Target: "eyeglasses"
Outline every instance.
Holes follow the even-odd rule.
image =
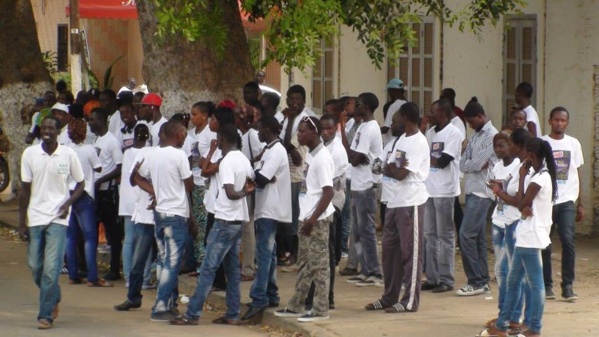
[[[315,123],[312,118],[311,118],[308,116],[304,116],[301,121],[304,122],[309,123],[313,126],[314,130],[318,130],[318,129]]]

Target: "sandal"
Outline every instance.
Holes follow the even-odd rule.
[[[392,306],[384,309],[386,313],[398,313],[409,312],[401,303],[397,303]]]
[[[381,310],[385,309],[385,307],[380,300],[377,300],[373,302],[366,305],[365,308],[367,310]]]
[[[197,277],[199,276],[199,272],[197,271],[193,271],[186,274],[190,277]]]
[[[485,323],[484,327],[488,329],[489,328],[494,328],[496,325],[497,318],[494,318],[490,320]]]
[[[256,278],[255,277],[254,275],[249,275],[241,274],[241,281],[243,282],[252,281]]]
[[[190,319],[183,315],[180,315],[170,320],[169,323],[172,325],[198,325],[198,320],[196,320]]]
[[[104,280],[100,279],[94,282],[87,282],[87,286],[90,287],[113,287],[113,284]]]
[[[213,320],[212,323],[216,324],[233,325],[238,325],[240,324],[240,320],[230,319],[224,316],[218,318]]]

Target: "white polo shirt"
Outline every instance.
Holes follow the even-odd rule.
[[[64,219],[59,218],[59,207],[70,197],[68,179],[70,176],[77,183],[84,181],[84,174],[79,160],[76,153],[70,148],[59,144],[53,154],[49,155],[45,152],[41,144],[28,147],[23,153],[21,161],[21,180],[26,183],[31,183],[31,195],[27,212],[27,227],[47,225],[51,223],[55,223],[67,226],[70,214]]]
[[[263,176],[268,179],[276,178],[275,182],[269,183],[263,188],[256,188],[256,196],[254,216],[256,220],[262,218],[273,219],[285,223],[290,223],[292,219],[291,210],[291,184],[287,152],[279,140],[274,143],[267,145],[261,160],[257,165],[257,171]]]
[[[144,177],[151,179],[157,203],[155,209],[158,213],[177,215],[185,218],[189,218],[189,208],[187,194],[185,189],[184,180],[191,177],[191,172],[186,154],[180,149],[169,146],[165,147],[157,147],[151,152],[149,156],[145,155],[145,160],[139,170],[139,174]],[[142,158],[136,158],[134,162],[139,162]]]
[[[100,161],[97,155],[96,149],[92,145],[86,144],[76,144],[72,143],[67,146],[75,151],[80,161],[84,175],[85,185],[85,192],[94,199],[94,177],[96,172],[93,170],[101,167]],[[74,190],[76,183],[70,176],[69,181],[69,189]]]
[[[235,191],[240,191],[244,187],[248,177],[254,180],[254,173],[249,161],[242,152],[238,150],[234,150],[229,152],[224,156],[219,165],[219,170],[217,174],[218,190],[215,205],[215,219],[219,219],[229,221],[249,221],[249,215],[247,202],[245,197],[236,200],[232,200],[227,197],[224,186],[228,184],[232,184]]]

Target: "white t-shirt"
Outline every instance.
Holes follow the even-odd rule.
[[[296,116],[293,123],[291,131],[292,135],[290,136],[292,137],[296,135],[299,124],[303,118],[307,116],[312,116],[308,114],[309,109],[305,107],[303,111]],[[288,118],[284,118],[282,124],[282,129],[279,138],[284,141],[288,124],[289,119]]]
[[[207,212],[215,214],[215,203],[218,192],[219,186],[218,180],[217,178],[218,172],[213,175],[209,177],[209,186],[208,191],[205,195],[203,202],[205,206]],[[217,148],[213,154],[210,161],[213,164],[218,162],[221,158],[222,154],[221,150]]]
[[[148,209],[148,207],[151,203],[151,196],[146,192],[142,190],[139,186],[134,186],[135,198],[135,205],[133,214],[131,220],[135,223],[149,224],[153,225],[155,224],[154,217],[154,213],[152,209]],[[134,161],[136,163],[135,159],[150,158],[155,148],[153,147],[143,147],[136,155]],[[134,164],[130,169],[128,173],[129,177],[134,167]]]
[[[308,152],[305,162],[304,171],[305,172],[299,197],[300,211],[299,220],[302,221],[312,216],[322,196],[322,189],[327,186],[333,187],[334,169],[335,169],[333,159],[329,152],[322,142],[313,150]],[[317,220],[322,220],[334,213],[333,203],[329,203],[327,209],[319,216]]]
[[[193,151],[192,149],[195,142],[195,139],[188,133],[187,133],[183,146],[182,145],[181,150],[183,150],[188,157],[192,157],[193,153],[191,152]]]
[[[453,118],[450,121],[452,125],[458,129],[462,137],[463,138],[459,141],[462,142],[466,139],[466,131],[465,126],[463,122],[460,118],[460,117],[457,116]]]
[[[120,130],[124,125],[122,121],[120,112],[118,109],[109,117],[108,124],[108,129],[113,135],[117,135]]]
[[[136,194],[134,188],[130,183],[130,174],[135,164],[134,160],[141,149],[132,147],[124,151],[121,173],[121,182],[119,190],[120,195],[119,200],[119,216],[131,216],[134,214],[136,198]]]
[[[578,169],[584,164],[584,160],[580,142],[576,138],[566,135],[560,140],[553,139],[548,135],[540,137],[551,145],[556,166],[556,176],[558,188],[558,196],[555,203],[560,204],[569,201],[577,202],[579,194],[579,180]]]
[[[122,131],[124,127],[120,127],[117,131],[115,135],[121,147],[122,151],[124,151],[134,146],[134,128],[136,127],[131,128],[130,132],[127,132],[130,130],[125,130],[125,132]]]
[[[157,203],[155,209],[158,213],[177,215],[185,218],[189,218],[189,208],[187,194],[185,189],[184,180],[191,177],[191,172],[186,154],[180,149],[169,146],[165,147],[156,147],[150,156],[146,156],[144,162],[139,170],[139,174],[144,177],[151,179]],[[142,159],[139,153],[134,162],[138,162]]]
[[[347,168],[349,165],[347,153],[340,138],[335,137],[327,144],[325,144],[330,153],[334,163],[334,183],[333,187],[335,191],[332,201],[333,205],[339,209],[342,209],[345,203],[345,179]]]
[[[266,144],[259,141],[258,135],[258,131],[254,130],[255,129],[250,128],[246,133],[241,136],[242,144],[242,152],[251,163],[253,157],[257,156],[262,150]],[[251,152],[250,150],[251,147]]]
[[[536,127],[536,135],[537,137],[541,137],[542,133],[541,132],[541,128],[539,119],[538,114],[535,109],[532,105],[530,105],[523,109],[526,114],[526,118],[527,122],[531,122],[535,123]]]
[[[57,142],[61,145],[67,146],[68,145],[72,143],[72,142],[68,134],[68,125],[64,125],[66,126],[63,126],[57,138]]]
[[[430,150],[426,138],[420,131],[415,134],[410,136],[402,135],[396,144],[387,163],[398,165],[398,158],[405,158],[409,161],[406,169],[410,172],[403,180],[399,181],[399,189],[401,193],[392,196],[387,203],[387,207],[392,208],[414,206],[421,205],[426,202],[429,196],[426,189],[424,182],[428,178],[430,167]]]
[[[363,191],[372,187],[375,182],[375,178],[372,172],[372,165],[375,159],[378,158],[382,150],[382,138],[379,126],[376,120],[372,120],[368,122],[362,122],[358,128],[350,148],[352,150],[364,154],[369,160],[369,164],[354,166],[351,173],[352,176],[351,191]]]
[[[236,200],[232,200],[227,197],[224,185],[233,184],[235,192],[243,189],[248,177],[254,180],[254,173],[249,161],[242,152],[238,150],[234,150],[227,153],[220,162],[218,174],[216,174],[218,183],[218,191],[215,204],[215,218],[228,221],[249,221],[249,215],[246,197],[241,198]]]
[[[108,131],[106,134],[97,138],[94,146],[96,150],[102,166],[102,172],[95,174],[94,182],[112,172],[118,165],[122,163],[122,154],[119,142],[113,134]],[[110,182],[106,182],[100,185],[100,190],[107,190]],[[114,181],[111,186],[115,186]]]
[[[160,129],[162,125],[168,121],[165,117],[161,117],[161,119],[155,123],[151,123],[150,125],[151,143],[153,147],[157,147],[159,144],[159,139],[160,141],[159,135]]]
[[[355,119],[353,118],[349,120],[348,120],[346,124],[345,132],[349,142],[350,142],[350,146],[353,141],[349,139],[350,132],[355,123]],[[351,172],[352,166],[350,163],[347,167],[346,174],[346,180],[351,180]]]
[[[202,177],[201,172],[201,168],[199,164],[200,159],[206,156],[209,151],[210,144],[211,140],[216,138],[216,133],[211,132],[207,124],[200,132],[196,134],[194,130],[189,131],[195,139],[195,141],[192,145],[192,170],[194,182],[195,186],[205,186],[205,182],[206,178]]]
[[[272,219],[285,223],[290,223],[292,219],[291,210],[291,183],[287,153],[281,142],[277,141],[269,146],[268,146],[262,157],[260,162],[256,163],[258,172],[267,179],[277,178],[275,182],[269,183],[262,189],[257,187],[255,197],[255,206],[254,217],[256,220],[261,218]]]
[[[381,190],[381,196],[380,201],[385,204],[394,196],[401,192],[400,187],[399,181],[383,175],[382,179]],[[399,140],[399,137],[395,137],[386,144],[378,159],[380,160],[383,165],[382,167],[384,170],[384,166],[388,161],[391,156],[393,149]]]
[[[511,196],[515,196],[517,194],[519,182],[519,171],[521,162],[517,157],[507,166],[504,165],[502,160],[495,164],[492,171],[492,175],[491,179],[498,180],[504,180],[503,184],[503,188],[506,193]],[[497,204],[492,215],[492,223],[501,228],[505,228],[505,224],[511,224],[520,218],[521,214],[517,207],[513,206],[507,204],[497,197]]]
[[[461,153],[461,134],[459,130],[450,123],[437,133],[435,127],[431,127],[426,133],[426,137],[430,148],[430,156],[439,159],[442,153],[444,153],[454,158],[446,167],[442,169],[437,167],[430,167],[429,175],[425,182],[426,187],[430,197],[454,197],[460,195],[460,187],[459,176],[460,174],[459,165]]]
[[[387,114],[384,121],[383,126],[386,127],[391,127],[393,115],[398,111],[402,105],[406,103],[406,101],[399,99],[393,102],[389,107],[387,111]],[[393,140],[396,137],[392,137]]]
[[[21,180],[26,183],[31,183],[31,194],[29,204],[27,211],[27,227],[46,225],[51,223],[55,223],[67,226],[70,214],[64,219],[59,218],[59,207],[70,197],[68,179],[70,175],[74,181],[79,182],[84,181],[84,174],[79,160],[76,153],[70,148],[59,144],[52,156],[45,153],[41,144],[28,147],[23,153],[21,160]]]
[[[530,179],[530,181],[526,188],[532,183],[539,185],[540,189],[537,195],[534,199],[531,206],[533,215],[521,220],[516,230],[516,241],[515,245],[519,247],[545,249],[551,242],[549,235],[552,223],[552,211],[553,207],[552,198],[552,184],[550,175],[546,169],[542,169],[539,173],[534,174]]]
[[[101,167],[101,164],[97,154],[96,149],[92,146],[88,144],[76,144],[72,143],[68,145],[77,155],[81,164],[84,176],[85,184],[84,190],[94,199],[94,177],[95,173],[94,169]],[[77,183],[70,176],[69,179],[69,189],[73,191]]]

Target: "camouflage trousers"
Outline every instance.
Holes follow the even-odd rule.
[[[303,312],[305,300],[313,281],[315,285],[315,291],[312,310],[314,314],[323,315],[328,315],[329,302],[328,298],[330,277],[329,258],[329,226],[333,219],[331,216],[323,220],[318,221],[313,228],[310,236],[306,236],[298,232],[299,244],[298,259],[297,263],[299,268],[294,294],[289,301],[287,306],[289,310],[297,312]],[[299,229],[304,225],[300,222]]]

